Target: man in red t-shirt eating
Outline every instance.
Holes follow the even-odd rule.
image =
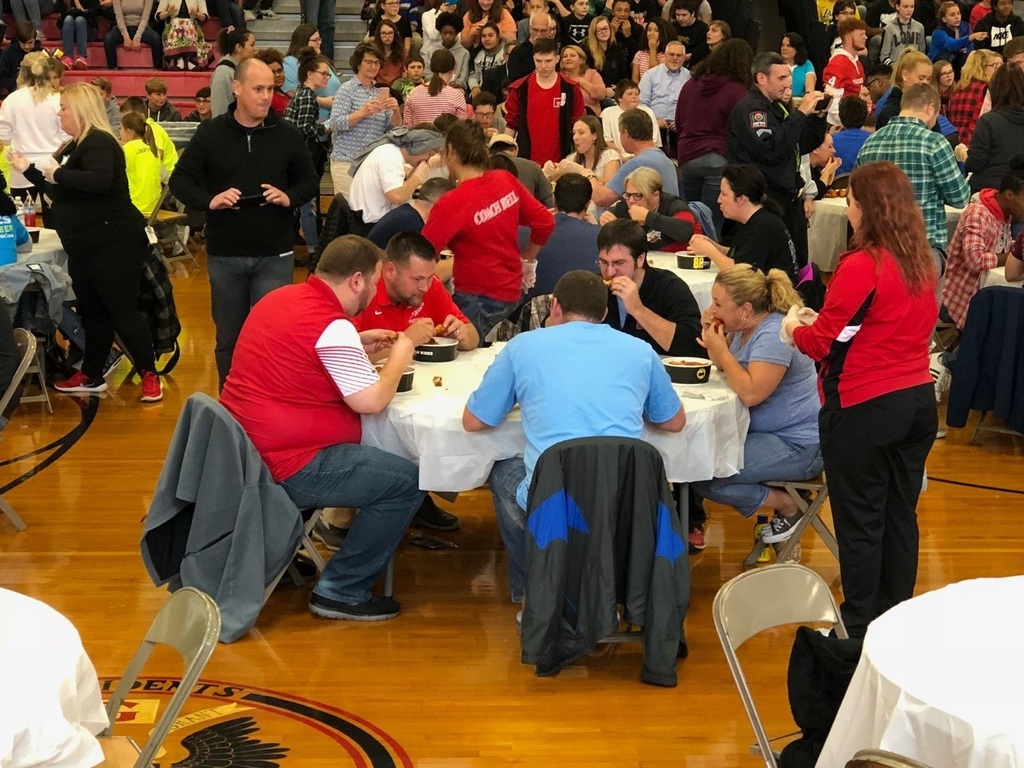
[[[583,95],[579,85],[570,81],[555,70],[558,60],[558,47],[554,40],[541,39],[534,43],[534,72],[512,83],[509,87],[506,103],[506,131],[516,137],[520,155],[543,166],[548,160],[556,164],[572,151],[572,130],[575,123],[585,112]]]
[[[456,340],[459,351],[474,350],[479,344],[479,333],[458,307],[435,274],[436,252],[429,240],[417,232],[403,232],[392,237],[386,248],[386,258],[375,294],[361,314],[354,319],[357,330],[364,331],[378,329],[403,332],[418,326],[430,335],[442,335]],[[453,531],[459,528],[458,518],[437,506],[431,496],[426,495],[414,518],[413,524],[443,531]],[[371,361],[387,356],[388,350],[370,355]]]

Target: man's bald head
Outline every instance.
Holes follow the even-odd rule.
[[[274,76],[268,65],[256,59],[250,58],[244,60],[237,65],[232,83],[232,90],[236,98],[235,120],[243,126],[254,127],[260,124],[268,115],[274,90]]]

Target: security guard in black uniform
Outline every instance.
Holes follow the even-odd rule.
[[[784,106],[791,96],[792,77],[789,67],[778,53],[767,52],[756,55],[751,66],[754,84],[746,96],[733,108],[728,121],[728,142],[730,162],[752,164],[760,168],[765,177],[768,197],[779,205],[795,246],[799,267],[805,266],[808,257],[807,224],[801,194],[804,183],[799,171],[800,157],[823,142],[827,124],[824,118],[825,109],[815,109],[824,95],[818,91],[807,92],[796,110]]]

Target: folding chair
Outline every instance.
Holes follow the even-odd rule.
[[[33,337],[33,346],[34,350],[32,358],[24,372],[18,381],[24,378],[27,385],[35,377],[39,390],[39,394],[31,395],[22,395],[19,403],[30,403],[41,402],[45,404],[48,412],[52,414],[53,410],[46,383],[45,362],[45,346]],[[15,336],[17,340],[19,331],[34,335],[23,329],[15,329]]]
[[[15,344],[20,356],[20,360],[10,384],[0,400],[0,415],[5,410],[19,387],[35,357],[37,348],[37,343],[33,334],[25,329],[19,328],[13,331]],[[0,494],[0,509],[10,520],[17,531],[24,531],[27,527],[25,523],[4,498]]]
[[[167,263],[188,258],[198,268],[198,263],[190,248],[187,235],[188,217],[184,212],[163,209],[162,207],[169,193],[168,183],[164,181],[161,185],[161,192],[156,205],[147,223],[156,232],[158,240],[156,247],[162,253],[163,244],[170,244],[172,249],[170,257],[163,257]],[[177,249],[181,249],[182,254],[175,255]],[[165,235],[169,232],[170,236]]]
[[[777,551],[777,562],[784,562],[791,557],[807,527],[812,525],[834,557],[838,560],[838,547],[835,537],[827,525],[820,517],[821,510],[828,497],[827,481],[823,475],[811,480],[798,482],[792,481],[768,482],[769,486],[786,490],[803,514],[790,536]],[[758,538],[743,564],[744,568],[754,567],[763,550],[768,546],[762,539]],[[798,492],[807,491],[814,493],[814,497],[809,501]]]
[[[838,608],[826,582],[816,573],[801,565],[785,563],[743,573],[730,580],[718,591],[713,604],[713,617],[716,630],[743,704],[758,741],[751,748],[752,754],[761,754],[767,768],[776,768],[778,753],[773,751],[756,709],[736,652],[750,638],[768,629],[791,624],[829,623],[841,640],[849,638]]]
[[[930,768],[926,764],[887,751],[872,749],[865,749],[857,752],[852,760],[846,763],[846,768]]]
[[[111,724],[101,735],[101,743],[106,751],[110,741],[125,741],[113,738],[113,731],[119,708],[129,694],[143,667],[156,645],[168,645],[183,657],[184,668],[179,685],[154,727],[146,744],[133,764],[135,768],[150,768],[153,760],[215,648],[220,631],[220,611],[211,597],[191,587],[183,587],[172,594],[159,612],[107,704],[107,713]],[[122,746],[112,746],[110,751],[119,754],[127,752]]]

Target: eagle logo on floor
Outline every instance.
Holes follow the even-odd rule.
[[[173,763],[171,768],[207,768],[211,766],[232,766],[236,768],[265,768],[286,757],[290,749],[275,742],[265,742],[250,736],[260,730],[254,717],[247,716],[216,723],[186,736],[181,739],[181,744],[190,753],[186,759]]]
[[[324,763],[325,759],[338,768],[412,768],[412,760],[394,738],[370,722],[354,714],[323,703],[285,693],[224,682],[203,680],[196,683],[153,761],[154,768],[285,768]],[[114,729],[115,736],[127,736],[144,746],[180,681],[175,678],[138,678],[137,683],[119,710]],[[116,678],[101,678],[102,691],[109,697],[117,683]]]

